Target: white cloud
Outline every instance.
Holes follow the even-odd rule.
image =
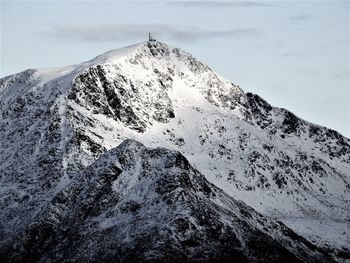
[[[204,29],[197,27],[181,27],[173,25],[159,24],[112,24],[108,25],[104,25],[71,27],[53,27],[50,31],[42,33],[41,35],[50,36],[60,39],[96,42],[106,42],[120,40],[139,40],[147,37],[148,32],[150,32],[156,37],[163,39],[168,39],[186,42],[192,42],[203,39],[229,37],[239,37],[239,38],[251,36],[257,36],[261,34],[260,32],[253,28],[234,28],[226,30],[216,30]]]

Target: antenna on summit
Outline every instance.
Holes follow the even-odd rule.
[[[149,33],[149,42],[157,41],[155,40],[157,39],[153,38],[152,34],[151,36],[151,33]]]

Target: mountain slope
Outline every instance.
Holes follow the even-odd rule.
[[[128,140],[105,154],[95,162],[73,178],[71,182],[53,197],[43,210],[34,219],[30,227],[15,250],[11,250],[3,259],[21,262],[159,262],[250,262],[331,262],[330,258],[310,243],[280,223],[267,219],[244,204],[234,200],[221,190],[208,182],[199,172],[193,169],[185,157],[178,152],[162,148],[148,149],[136,141]]]
[[[0,144],[0,162],[2,210],[1,221],[5,222],[0,233],[11,236],[17,227],[25,229],[38,212],[43,204],[69,184],[77,173],[93,163],[106,151],[111,149],[128,137],[153,147],[160,146],[180,151],[210,182],[223,189],[231,196],[246,203],[262,213],[281,220],[295,231],[319,245],[334,247],[347,253],[349,249],[349,199],[350,141],[335,131],[303,121],[287,110],[272,107],[257,95],[243,92],[240,88],[216,74],[208,67],[182,50],[170,47],[160,42],[147,42],[119,50],[108,52],[88,62],[64,68],[48,70],[30,70],[0,79]],[[27,214],[25,218],[17,216]]]

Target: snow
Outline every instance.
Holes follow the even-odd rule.
[[[346,248],[350,242],[349,229],[349,225],[347,222],[341,221],[334,223],[334,221],[328,220],[319,220],[312,218],[277,218],[280,220],[288,227],[295,228],[297,227],[301,235],[309,237],[309,240],[314,243],[321,244],[326,247],[329,246],[340,247]],[[322,233],[321,235],[318,233]]]
[[[262,145],[266,144],[271,145],[276,149],[275,156],[269,154],[265,157],[267,162],[279,158],[280,152],[292,158],[296,158],[296,153],[303,152],[310,156],[334,163],[331,167],[338,167],[339,173],[345,175],[348,166],[337,160],[330,160],[304,132],[300,138],[291,137],[284,140],[274,138],[266,131],[256,128],[242,119],[242,112],[237,108],[230,110],[220,105],[218,98],[214,97],[213,102],[209,102],[203,95],[208,81],[215,74],[207,70],[200,74],[194,74],[184,62],[171,53],[169,59],[145,60],[135,66],[129,63],[123,64],[121,69],[124,75],[138,83],[143,83],[146,79],[156,83],[153,69],[157,68],[161,72],[166,72],[168,68],[175,69],[171,88],[168,92],[170,98],[173,103],[175,118],[163,123],[153,121],[142,134],[122,127],[120,123],[106,119],[102,120],[102,125],[97,124],[94,133],[104,134],[104,146],[109,149],[115,146],[124,138],[132,138],[154,147],[160,146],[181,151],[197,169],[207,176],[208,180],[223,189],[233,197],[246,203],[263,213],[278,218],[297,218],[314,214],[322,222],[332,222],[339,217],[345,219],[346,205],[341,198],[339,193],[349,196],[346,192],[345,185],[336,177],[319,178],[327,188],[327,197],[300,189],[295,189],[295,185],[288,183],[288,188],[295,192],[291,195],[287,190],[281,190],[268,178],[269,183],[273,188],[269,190],[259,189],[252,191],[247,191],[235,185],[255,185],[255,179],[244,176],[243,172],[249,168],[249,164],[244,161],[248,158],[248,154],[256,150],[263,152]],[[247,134],[248,138],[246,149],[238,157],[234,152],[231,160],[215,156],[210,156],[210,152],[217,151],[219,145],[223,145],[230,149],[240,149],[238,140],[243,134]],[[272,120],[276,123],[283,123],[283,117],[277,108],[273,113]],[[203,136],[209,135],[209,144],[200,145],[199,134]],[[233,169],[236,175],[235,182],[228,182],[227,175]],[[149,96],[150,91],[140,88],[138,92],[140,97],[144,98]],[[217,76],[222,85],[226,85],[226,89],[231,89],[231,83]],[[314,183],[306,185],[312,191],[318,191],[319,186],[315,187]],[[222,135],[216,131],[221,126],[227,129]],[[176,145],[177,139],[183,139],[185,144],[181,146]],[[298,232],[299,226],[290,224]],[[135,107],[142,107],[142,103],[132,106]],[[113,79],[112,71],[109,78]],[[120,137],[115,140],[117,133]],[[109,127],[101,130],[101,127]],[[347,224],[339,224],[343,227]],[[333,243],[329,238],[328,242]],[[316,234],[319,229],[315,229]]]
[[[34,76],[39,79],[41,83],[45,83],[50,81],[59,77],[65,76],[72,72],[76,67],[77,69],[77,65],[72,65],[65,67],[51,68],[39,69],[35,71]]]
[[[149,48],[147,41],[135,45],[105,53],[87,62],[62,68],[32,70],[0,79],[0,128],[1,139],[0,144],[0,172],[18,174],[30,171],[33,182],[40,181],[42,171],[37,162],[55,153],[55,157],[62,168],[44,173],[44,178],[49,177],[52,188],[44,189],[39,193],[27,183],[1,177],[0,196],[22,196],[27,193],[37,202],[51,198],[69,184],[73,175],[95,162],[107,150],[111,150],[127,138],[137,140],[149,147],[163,147],[181,152],[209,181],[237,200],[241,200],[262,214],[281,220],[295,231],[319,245],[349,248],[349,240],[345,238],[349,228],[349,161],[349,139],[343,137],[336,139],[327,134],[328,129],[318,126],[323,134],[316,137],[308,130],[315,125],[302,120],[302,125],[297,132],[290,134],[284,132],[285,110],[274,108],[262,116],[252,117],[252,106],[248,104],[248,95],[237,86],[220,76],[185,52],[158,42]],[[138,184],[137,177],[140,167],[136,165],[132,171],[125,170],[113,184],[113,190],[126,196]],[[119,117],[109,100],[115,97],[124,98],[120,107],[132,108],[134,125]],[[280,173],[287,183],[280,188],[273,177]],[[312,171],[312,162],[319,163],[325,173]],[[105,79],[101,79],[95,74],[98,66]],[[344,148],[346,153],[331,158],[330,153],[339,153]],[[107,228],[114,222],[104,221],[100,227]],[[77,133],[87,136],[89,140],[77,139]],[[271,121],[271,125],[261,129],[261,123]],[[174,118],[166,115],[169,109],[174,111]],[[107,98],[106,85],[113,96]],[[20,155],[26,161],[19,161],[14,153]],[[141,193],[134,198],[139,201],[144,197]],[[144,132],[139,132],[135,127],[144,127]],[[76,95],[76,99],[69,98],[71,94]],[[79,76],[86,76],[80,83]],[[50,135],[57,131],[57,138]],[[301,158],[302,154],[306,155],[306,161]],[[100,150],[93,152],[92,146]],[[47,132],[51,126],[54,132]],[[260,178],[267,180],[260,184]],[[96,102],[106,107],[102,109]],[[328,231],[320,231],[326,226]],[[125,217],[125,223],[131,218]],[[254,154],[258,156],[252,161]]]
[[[146,42],[142,42],[137,44],[132,45],[122,48],[114,50],[109,51],[101,55],[100,55],[93,59],[87,62],[83,63],[84,66],[90,67],[95,65],[108,64],[115,64],[120,62],[121,60],[133,55],[141,48],[146,44]]]

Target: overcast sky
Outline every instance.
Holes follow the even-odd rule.
[[[350,138],[349,115],[349,1],[178,1],[174,2],[156,1],[1,1],[1,41],[0,54],[1,62],[0,73],[1,77],[30,68],[54,67],[78,63],[92,58],[107,51],[147,40],[149,30],[159,40],[188,51],[222,75],[240,86],[246,91],[257,93],[273,105],[289,109],[303,119],[332,128]]]

